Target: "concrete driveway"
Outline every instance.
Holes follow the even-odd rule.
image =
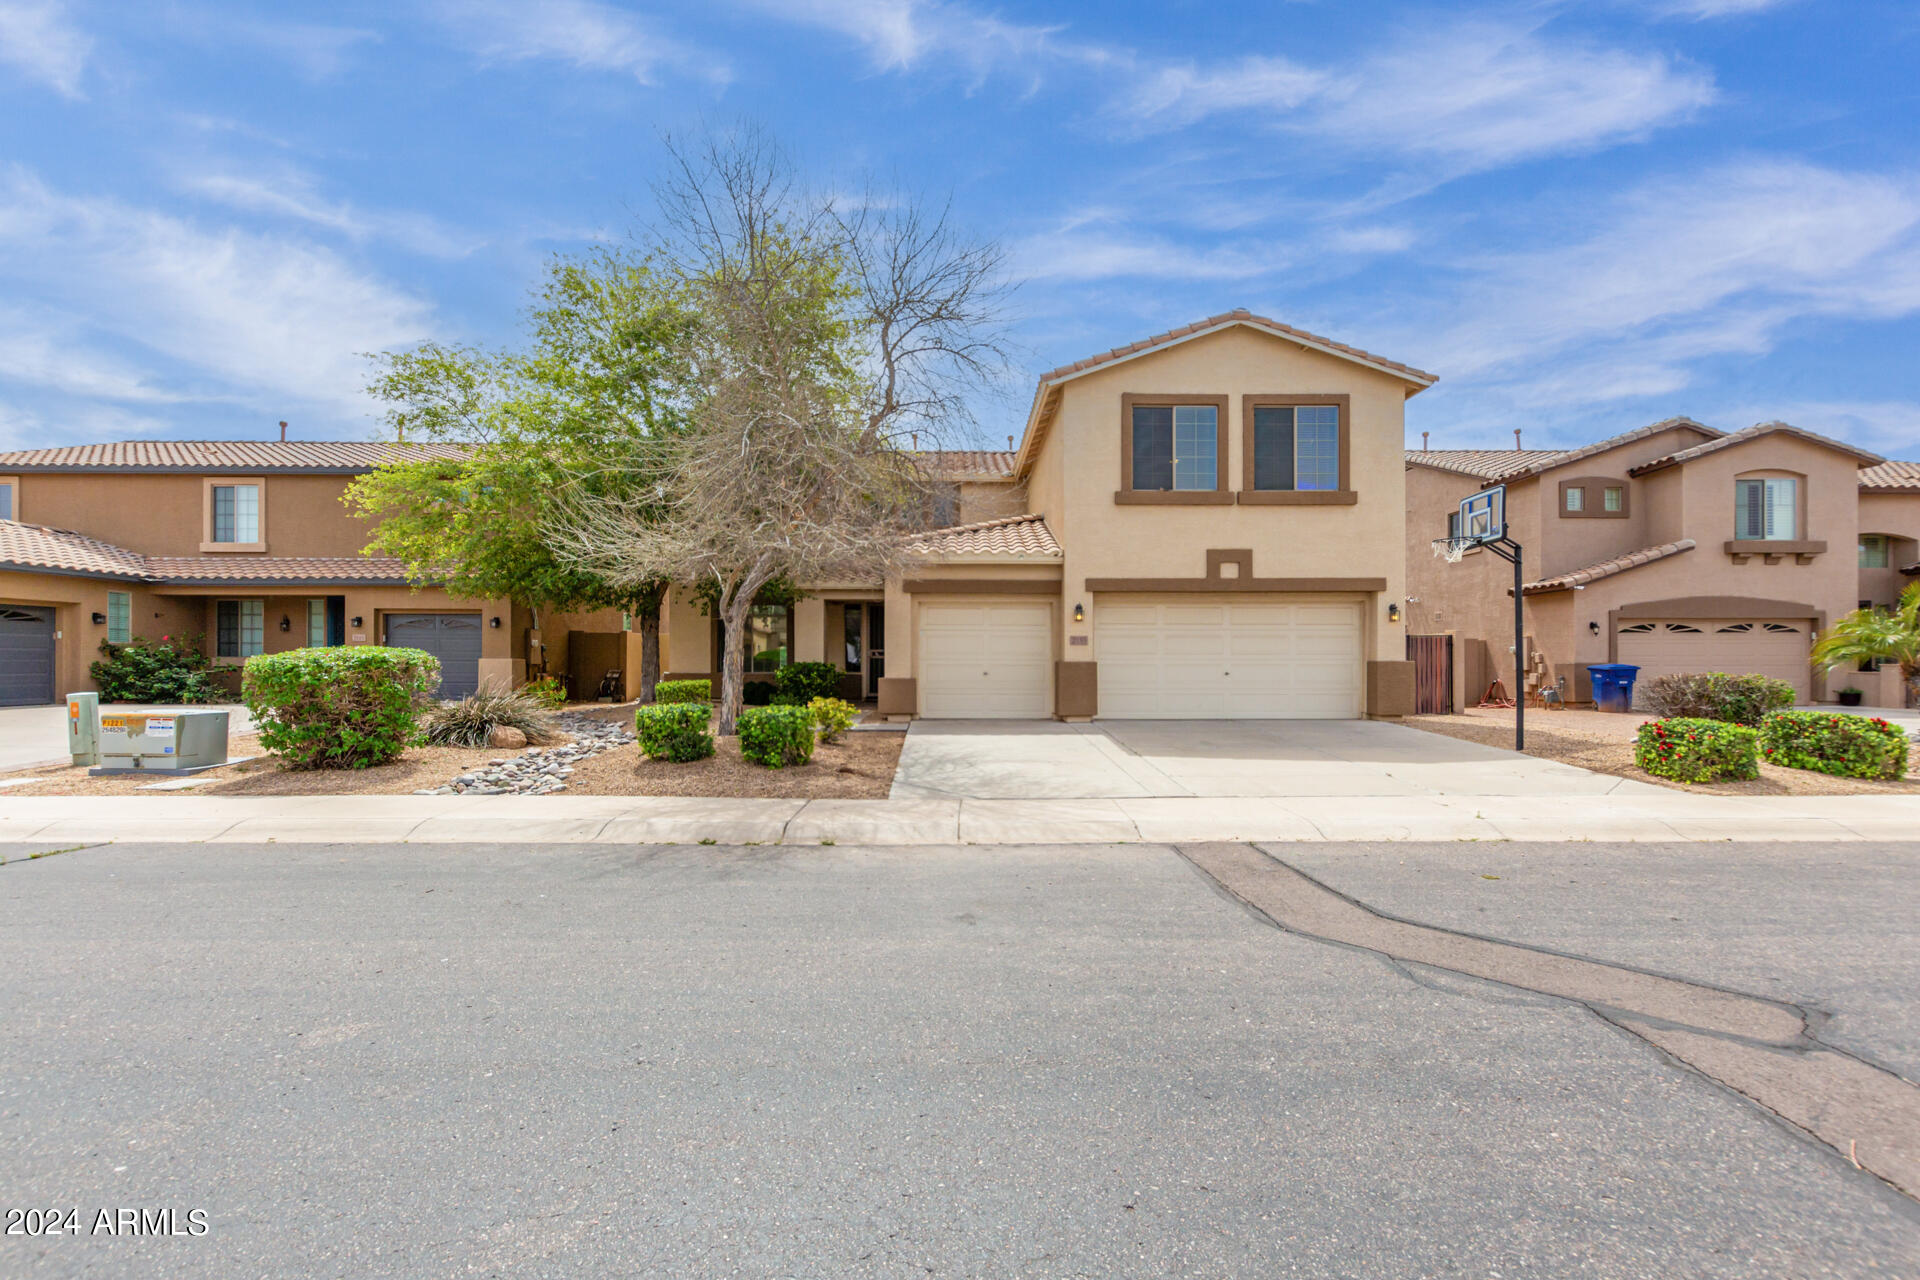
[[[67,758],[67,712],[64,704],[56,705],[0,708],[0,774],[49,763],[63,763]],[[226,710],[229,714],[229,734],[236,735],[252,731],[252,723],[245,707],[239,704],[195,708],[141,704],[114,704],[103,709],[106,713],[206,709]]]
[[[1658,793],[1657,787],[1381,721],[1102,721],[1077,726],[1047,721],[915,721],[910,728],[890,795],[895,799],[949,797],[992,799],[1192,797],[1399,796],[1577,796]]]

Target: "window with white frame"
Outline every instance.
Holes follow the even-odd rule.
[[[1798,537],[1797,523],[1798,501],[1797,480],[1788,477],[1738,478],[1736,487],[1735,540],[1775,541],[1793,540]]]
[[[216,602],[216,655],[220,657],[250,657],[264,652],[264,600],[225,600]]]
[[[307,602],[307,647],[324,647],[328,646],[327,603],[326,598],[310,598]]]
[[[218,543],[251,544],[260,542],[259,515],[259,486],[251,484],[212,485],[212,515],[211,542]]]
[[[1890,561],[1888,536],[1880,534],[1866,534],[1860,536],[1858,567],[1878,569],[1888,567]]]
[[[1271,491],[1336,491],[1341,488],[1339,407],[1335,405],[1256,405],[1253,410],[1253,489]]]
[[[114,644],[126,644],[131,642],[131,595],[127,592],[109,591],[107,613],[107,641]]]

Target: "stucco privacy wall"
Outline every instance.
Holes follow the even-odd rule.
[[[1404,381],[1263,332],[1237,326],[1121,362],[1069,382],[1030,481],[1030,494],[1065,550],[1062,605],[1068,614],[1059,658],[1099,660],[1090,579],[1204,579],[1209,549],[1251,549],[1253,577],[1303,579],[1384,578],[1385,590],[1370,594],[1365,611],[1365,655],[1376,660],[1404,661],[1404,627],[1385,622],[1385,607],[1405,595]],[[1243,485],[1243,395],[1335,394],[1348,395],[1349,485],[1359,497],[1351,506],[1121,505],[1113,500],[1122,478],[1122,400],[1131,394],[1226,396],[1229,444],[1219,461],[1231,492]],[[1087,606],[1083,622],[1070,619],[1075,602]],[[1073,635],[1088,636],[1087,646],[1071,646]]]

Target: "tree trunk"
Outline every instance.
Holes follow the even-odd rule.
[[[641,651],[638,699],[642,704],[651,704],[654,700],[661,673],[660,664],[660,615],[658,609],[642,613],[639,620],[641,632]]]
[[[721,608],[722,637],[721,686],[716,704],[717,718],[715,733],[721,737],[735,734],[737,721],[743,702],[744,670],[744,638],[748,618],[752,605],[752,593],[738,593]]]

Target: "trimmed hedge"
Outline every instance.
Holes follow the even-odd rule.
[[[859,720],[860,711],[854,705],[838,698],[815,698],[806,705],[812,716],[821,741],[832,742]]]
[[[1674,718],[1644,723],[1639,729],[1635,749],[1635,764],[1650,774],[1689,784],[1733,779],[1750,779],[1758,777],[1758,732],[1751,728],[1703,718]]]
[[[805,705],[817,698],[831,698],[838,694],[842,672],[831,664],[824,662],[798,662],[779,669],[775,675],[776,704]]]
[[[259,731],[261,744],[291,770],[358,769],[387,763],[424,739],[419,718],[439,680],[438,659],[419,649],[373,646],[356,646],[296,650],[248,658],[244,668],[242,697]]]
[[[711,702],[711,681],[703,679],[686,679],[656,682],[654,700],[656,704],[693,703]]]
[[[224,700],[225,692],[210,673],[211,660],[194,644],[175,645],[168,635],[155,642],[137,637],[122,645],[103,640],[100,646],[101,658],[90,665],[89,672],[96,684],[101,702],[208,703]]]
[[[1904,731],[1883,719],[1816,711],[1780,711],[1767,715],[1760,726],[1760,747],[1768,763],[1838,776],[1873,779],[1901,779],[1907,774],[1908,740]]]
[[[813,713],[806,707],[768,706],[744,710],[739,716],[737,724],[741,757],[771,768],[807,763],[811,758],[815,742]]]
[[[636,710],[636,732],[642,752],[650,758],[680,763],[690,762],[712,756],[715,750],[714,738],[709,729],[711,706],[704,702],[675,702],[641,707]]]
[[[1796,692],[1790,682],[1755,674],[1735,675],[1721,672],[1676,674],[1655,677],[1640,687],[1639,696],[1647,708],[1663,718],[1700,718],[1756,727],[1768,713],[1793,707]]]

